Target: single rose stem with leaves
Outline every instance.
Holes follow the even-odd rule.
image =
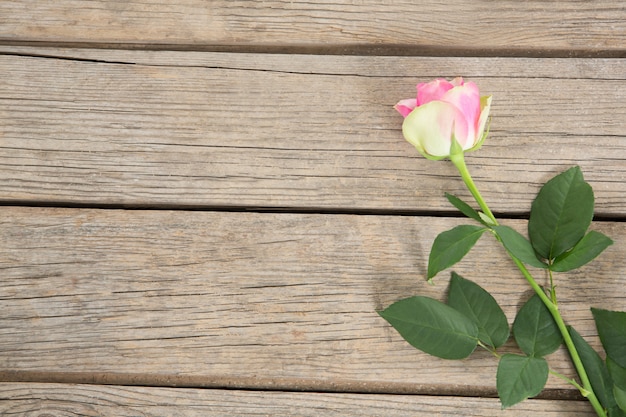
[[[584,396],[588,398],[599,415],[603,415],[603,409],[593,390],[586,371],[576,348],[558,308],[555,286],[552,280],[550,287],[550,299],[546,294],[544,290],[537,282],[522,262],[511,250],[517,251],[519,245],[525,246],[524,250],[530,257],[530,263],[540,267],[545,267],[532,251],[524,237],[517,236],[513,229],[504,229],[500,226],[478,190],[466,166],[463,151],[459,152],[457,147],[453,146],[450,159],[458,170],[464,182],[483,212],[486,216],[485,224],[490,225],[496,239],[504,245],[508,253],[522,274],[540,299],[549,311],[558,327],[564,342],[569,352],[575,367],[582,382],[582,386],[573,381],[569,381],[579,389]],[[593,194],[589,195],[590,187],[578,187],[579,195],[568,194],[569,199],[583,200],[583,204],[591,201],[591,217],[593,213]],[[613,242],[606,238],[600,237],[601,241],[596,248],[600,251]],[[569,176],[564,180],[570,184],[562,184],[570,190],[577,187],[571,187],[571,183]],[[588,217],[588,213],[582,212],[583,217]],[[499,229],[504,236],[504,238],[497,233]],[[600,253],[591,253],[595,257]],[[582,174],[580,174],[579,181],[582,180]],[[507,249],[506,241],[511,249]],[[557,206],[561,202],[555,202]],[[578,175],[579,171],[573,173]],[[583,218],[583,222],[587,221]]]
[[[523,354],[500,354],[496,351],[510,338],[510,330],[506,316],[493,297],[476,283],[452,273],[447,304],[424,296],[417,296],[398,301],[379,313],[413,346],[430,354],[446,359],[464,359],[480,346],[492,352],[499,360],[496,385],[503,408],[509,407],[527,398],[535,396],[543,389],[550,373],[572,384],[588,399],[598,416],[626,417],[626,313],[591,308],[606,355],[605,360],[572,328],[566,324],[559,311],[554,273],[571,271],[587,264],[614,242],[597,231],[588,231],[593,217],[594,193],[577,166],[556,176],[544,185],[532,204],[528,224],[528,239],[510,227],[500,224],[482,197],[471,176],[465,162],[464,153],[479,148],[487,135],[486,126],[492,97],[480,97],[476,85],[458,78],[450,82],[441,79],[417,85],[417,98],[400,101],[395,107],[405,118],[403,129],[404,136],[423,156],[435,160],[450,158],[480,209],[476,210],[457,197],[445,194],[449,201],[466,216],[476,221],[474,225],[461,225],[440,234],[434,241],[428,264],[428,280],[461,260],[485,232],[490,232],[504,248],[535,293],[522,307],[517,314],[512,327],[514,339]],[[545,357],[564,343],[581,382],[550,371]],[[550,282],[547,292],[537,281],[527,267],[543,269]]]

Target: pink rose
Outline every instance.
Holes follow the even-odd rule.
[[[486,136],[485,130],[490,109],[491,96],[480,97],[478,88],[473,82],[465,82],[459,77],[451,81],[439,79],[426,83],[417,84],[417,98],[402,100],[394,108],[405,117],[402,129],[405,139],[415,146],[419,152],[429,159],[443,159],[450,156],[453,137],[464,151],[470,151],[479,148]]]

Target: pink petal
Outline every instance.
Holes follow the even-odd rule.
[[[439,100],[443,97],[445,93],[456,86],[444,79],[437,79],[428,83],[421,83],[417,85],[417,105],[420,106],[427,103],[432,101]]]
[[[462,148],[464,150],[470,149],[475,144],[476,140],[475,130],[468,125],[466,120],[460,112],[458,116],[455,120],[454,128],[454,132],[455,138]]]
[[[408,116],[417,106],[417,100],[415,99],[404,99],[406,100],[402,100],[395,105],[394,108],[404,117]]]
[[[480,119],[481,107],[479,91],[477,86],[473,82],[468,82],[461,86],[456,87],[448,91],[440,100],[452,104],[460,111],[464,118],[468,129],[462,137],[457,137],[457,139],[464,149],[469,149],[474,145],[474,141],[478,140],[478,131],[480,127]]]

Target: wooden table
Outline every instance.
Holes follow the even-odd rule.
[[[569,167],[579,164],[595,191],[597,217],[592,227],[611,236],[616,242],[597,261],[577,272],[558,277],[562,314],[597,348],[599,343],[588,307],[626,310],[626,4],[619,0],[533,2],[503,1],[296,1],[2,0],[0,12],[0,414],[15,416],[229,416],[233,415],[468,416],[593,416],[592,410],[569,385],[552,376],[541,396],[503,412],[495,395],[496,359],[482,351],[463,361],[438,360],[409,347],[375,312],[396,300],[417,293],[444,298],[448,274],[431,287],[423,281],[429,248],[436,234],[461,222],[443,197],[445,191],[469,198],[451,164],[425,160],[401,137],[401,118],[391,106],[413,95],[416,82],[460,75],[477,83],[484,94],[493,94],[491,134],[481,150],[467,155],[468,164],[487,201],[504,223],[523,231],[530,204],[541,183]],[[528,293],[525,283],[494,241],[485,236],[455,271],[493,292],[511,320]],[[562,349],[548,359],[557,371],[574,374]]]

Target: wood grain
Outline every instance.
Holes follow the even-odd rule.
[[[349,1],[269,1],[185,0],[174,3],[142,0],[115,1],[59,0],[53,2],[16,0],[5,0],[0,3],[0,42],[29,42],[88,44],[110,44],[143,47],[154,45],[159,47],[216,48],[252,48],[271,50],[307,50],[340,53],[366,51],[382,54],[413,53],[464,54],[529,54],[569,56],[579,54],[611,54],[625,56],[626,16],[623,3],[619,0],[531,2],[478,0],[474,1],[451,0],[443,4],[437,0],[423,0],[418,5],[408,0],[381,3],[377,0]]]
[[[0,413],[17,417],[72,416],[101,416],[105,415],[150,417],[155,416],[206,417],[242,415],[305,417],[303,416],[381,416],[390,417],[411,415],[416,416],[468,416],[493,417],[497,416],[526,417],[530,413],[550,417],[575,417],[594,416],[593,411],[584,403],[574,402],[539,400],[528,400],[502,414],[498,400],[485,398],[467,398],[390,395],[300,393],[224,390],[173,389],[162,388],[45,384],[14,384],[0,383]]]
[[[620,0],[531,2],[512,0],[393,1],[200,1],[4,0],[0,2],[0,344],[0,414],[30,417],[101,415],[132,416],[229,416],[234,415],[329,416],[503,416],[495,390],[496,359],[483,350],[464,361],[442,361],[413,349],[375,312],[397,300],[417,293],[445,300],[448,270],[431,286],[424,282],[428,252],[435,235],[464,221],[446,217],[452,210],[443,196],[444,190],[469,199],[450,163],[426,161],[402,137],[394,103],[413,95],[416,82],[464,75],[494,97],[490,138],[480,151],[467,156],[470,168],[491,207],[521,232],[526,222],[509,218],[526,214],[540,184],[571,165],[580,165],[595,191],[597,221],[591,226],[611,236],[616,242],[595,262],[579,271],[556,276],[562,315],[596,348],[600,347],[589,306],[625,311],[626,243],[626,164],[626,11]],[[495,242],[486,235],[455,271],[487,288],[502,306],[510,322],[531,291]],[[551,377],[539,400],[529,400],[505,412],[508,416],[593,416],[590,405],[560,379]],[[553,369],[569,377],[575,374],[562,348],[548,358]],[[510,340],[500,353],[516,351]]]
[[[15,203],[123,205],[146,207],[262,207],[295,209],[440,211],[451,210],[442,193],[446,191],[469,198],[450,163],[425,161],[400,135],[401,118],[391,107],[400,99],[414,95],[414,83],[440,76],[451,77],[462,74],[478,83],[484,94],[494,94],[490,137],[482,149],[467,156],[471,171],[495,212],[526,214],[538,186],[560,171],[578,163],[595,190],[597,215],[622,218],[626,213],[623,196],[626,192],[625,165],[626,99],[625,60],[617,59],[424,58],[113,51],[5,48],[0,63],[0,200]]]
[[[1,209],[0,286],[0,365],[4,379],[13,372],[83,373],[102,383],[108,374],[138,373],[145,384],[173,377],[179,385],[249,387],[252,380],[257,388],[340,390],[446,393],[494,394],[496,361],[487,351],[476,352],[469,361],[437,360],[410,347],[375,312],[394,301],[418,293],[443,299],[449,276],[442,273],[434,287],[423,282],[427,252],[436,234],[457,224],[459,220],[429,217],[103,210],[6,207]],[[624,292],[626,224],[604,222],[593,225],[616,240],[603,256],[579,272],[557,276],[562,315],[597,347],[598,343],[588,306],[623,310],[626,300]],[[492,292],[510,319],[528,294],[528,287],[492,239],[484,237],[473,250],[476,255],[456,265],[455,271],[476,281]],[[571,375],[566,354],[562,350],[549,357],[554,369]],[[550,379],[549,389],[568,389],[561,380]],[[522,229],[522,221],[508,223]]]

